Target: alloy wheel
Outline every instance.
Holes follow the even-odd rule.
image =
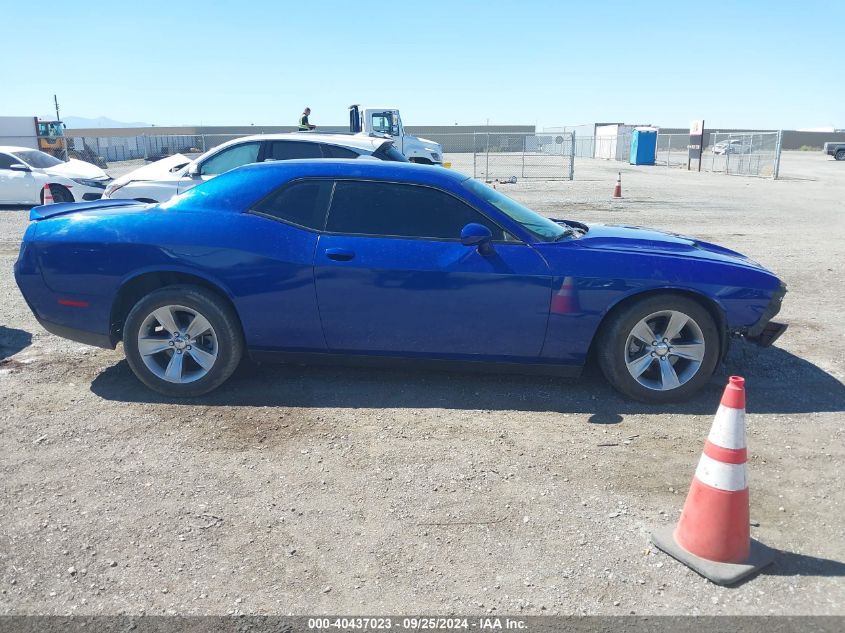
[[[194,309],[178,305],[166,305],[156,309],[145,318],[138,332],[137,342],[139,355],[146,367],[159,378],[166,381],[179,384],[194,382],[206,376],[216,362],[219,350],[218,339],[213,327],[205,317]]]
[[[642,386],[655,391],[666,391],[678,388],[693,378],[699,370],[705,357],[705,342],[701,327],[689,316],[677,310],[665,310],[653,313],[640,320],[629,333],[625,345],[625,364],[630,375]]]

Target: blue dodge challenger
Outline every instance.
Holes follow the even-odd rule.
[[[168,396],[197,396],[220,386],[232,373],[245,353],[256,360],[302,360],[333,356],[373,360],[453,361],[471,366],[493,365],[576,375],[591,357],[620,392],[641,401],[662,402],[687,398],[706,383],[727,350],[729,338],[739,336],[767,346],[787,327],[770,321],[779,309],[786,288],[773,273],[739,253],[706,242],[647,229],[547,219],[484,184],[450,170],[399,163],[315,160],[256,164],[235,169],[160,205],[114,200],[34,207],[15,268],[16,281],[36,318],[50,332],[80,342],[110,348],[122,341],[129,366],[145,385]]]

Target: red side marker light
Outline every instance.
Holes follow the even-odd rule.
[[[74,300],[68,299],[59,299],[58,302],[61,305],[68,306],[72,307],[85,308],[89,307],[89,303],[85,301]]]

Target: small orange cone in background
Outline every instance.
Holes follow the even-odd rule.
[[[618,177],[614,189],[613,194],[613,198],[622,198],[621,172],[618,172]]]
[[[566,276],[563,281],[559,291],[552,297],[551,310],[552,314],[575,314],[580,313],[580,306],[576,287],[572,276]]]
[[[697,468],[680,518],[676,528],[663,528],[652,533],[652,541],[656,546],[714,583],[730,585],[758,571],[773,561],[774,553],[770,548],[750,538],[749,513],[749,495],[746,474],[747,449],[746,444],[744,378],[732,375],[725,390]]]
[[[49,184],[45,184],[43,188],[43,200],[42,204],[45,205],[49,204],[53,204],[55,201],[51,192]]]

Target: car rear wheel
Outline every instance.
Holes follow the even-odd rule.
[[[151,389],[168,396],[185,397],[199,396],[216,388],[229,378],[240,362],[244,347],[237,317],[229,305],[215,293],[200,286],[168,286],[155,291],[140,300],[132,309],[126,319],[123,336],[124,349],[128,363],[138,378]]]
[[[845,149],[839,149],[841,150],[837,150],[834,157],[836,161],[841,161],[845,160]]]
[[[604,375],[615,388],[627,396],[644,402],[661,403],[686,399],[698,391],[707,383],[715,368],[719,358],[720,338],[714,320],[707,310],[696,301],[680,295],[658,295],[634,302],[613,315],[601,332],[598,350],[598,360]]]

